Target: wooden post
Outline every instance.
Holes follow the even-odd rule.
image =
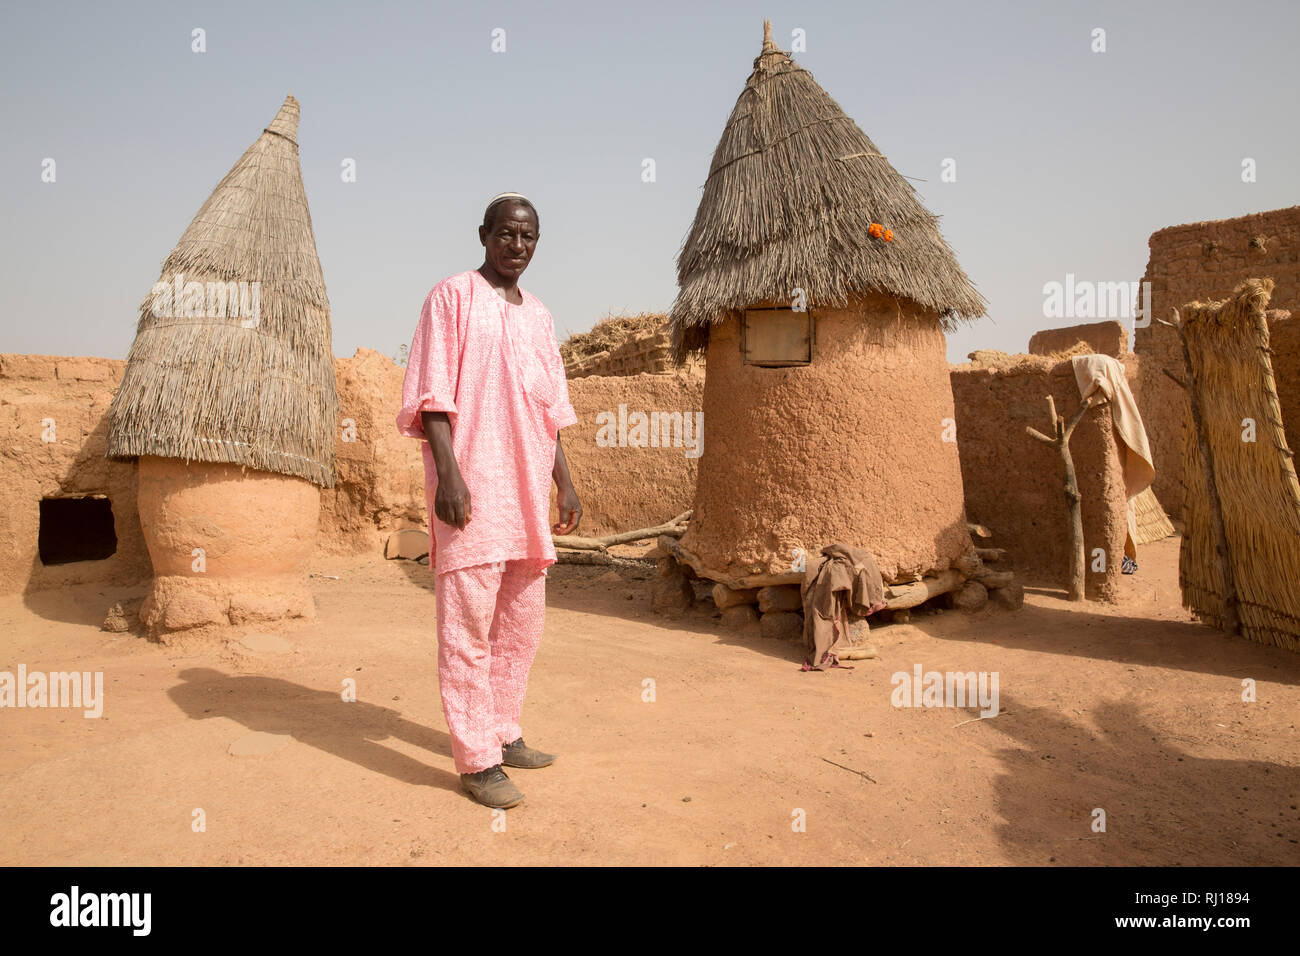
[[[680,536],[685,533],[684,523],[691,517],[692,512],[688,511],[658,526],[593,538],[568,535],[552,535],[553,546],[571,549],[604,552],[611,546],[666,535]]]
[[[1076,474],[1069,448],[1069,441],[1073,431],[1093,402],[1092,396],[1083,400],[1078,410],[1068,423],[1057,414],[1053,397],[1048,395],[1047,400],[1055,437],[1051,438],[1031,427],[1026,427],[1027,433],[1035,439],[1056,447],[1061,455],[1064,474],[1064,489],[1067,501],[1070,525],[1070,575],[1068,587],[1068,600],[1073,601],[1083,601],[1085,596],[1085,574],[1086,564],[1082,520],[1081,496],[1078,489]]]
[[[1217,566],[1223,582],[1222,605],[1224,630],[1231,634],[1240,633],[1239,601],[1235,584],[1235,576],[1223,516],[1221,500],[1218,493],[1214,458],[1202,414],[1202,397],[1195,371],[1192,365],[1190,351],[1177,309],[1172,323],[1156,318],[1159,323],[1174,328],[1178,334],[1188,379],[1184,382],[1166,369],[1165,374],[1184,387],[1188,396],[1193,426],[1200,453],[1203,479],[1205,483]]]

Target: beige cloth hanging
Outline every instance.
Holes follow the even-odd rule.
[[[1137,533],[1135,498],[1152,484],[1155,472],[1148,439],[1136,401],[1128,384],[1123,364],[1115,358],[1098,353],[1071,357],[1081,399],[1086,399],[1098,392],[1111,403],[1113,425],[1119,439],[1127,502],[1127,538],[1124,553],[1135,560]]]

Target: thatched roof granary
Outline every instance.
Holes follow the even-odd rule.
[[[700,571],[738,579],[787,573],[802,551],[811,560],[824,545],[837,541],[870,550],[888,581],[945,568],[972,545],[966,528],[944,334],[955,322],[984,315],[985,305],[906,180],[807,72],[773,44],[766,23],[763,47],[717,145],[696,217],[678,258],[679,293],[670,316],[676,358],[705,351],[704,446],[691,525],[680,544]]]
[[[333,448],[338,406],[331,342],[329,306],[297,154],[298,102],[289,95],[272,122],[218,184],[164,262],[160,279],[144,302],[124,377],[110,410],[109,457],[155,456],[190,461],[233,463],[268,472],[299,477],[329,488],[334,482]]]
[[[195,628],[315,616],[307,573],[319,522],[320,489],[334,484],[333,447],[338,408],[327,298],[298,160],[298,102],[289,96],[272,122],[215,188],[164,263],[161,277],[142,306],[138,328],[109,417],[108,456],[137,458],[137,511],[155,575],[139,615],[154,636]]]

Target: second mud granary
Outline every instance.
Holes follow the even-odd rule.
[[[973,546],[967,529],[944,334],[958,321],[985,315],[985,305],[907,181],[808,73],[773,44],[766,24],[764,44],[717,145],[696,217],[678,259],[680,291],[670,315],[675,356],[705,353],[704,426],[706,434],[691,523],[680,545],[700,575],[718,580],[784,575],[834,541],[864,548],[874,556],[886,582],[906,581],[946,569]]]

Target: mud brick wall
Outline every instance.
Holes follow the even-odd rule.
[[[114,462],[105,458],[107,443],[107,410],[124,371],[124,361],[98,358],[0,354],[0,485],[4,498],[0,513],[0,593],[22,593],[92,582],[125,586],[148,580],[152,571],[136,509],[137,480],[135,462]],[[117,552],[105,559],[44,566],[39,555],[40,503],[43,498],[107,497],[111,503]]]
[[[617,418],[620,404],[625,405],[627,413],[680,412],[684,415],[702,410],[704,376],[699,371],[670,374],[642,374],[627,376],[588,376],[569,380],[569,395],[579,422],[560,433],[572,477],[585,511],[578,534],[596,535],[633,530],[660,524],[691,508],[695,490],[699,457],[689,457],[685,447],[622,447],[608,445],[609,431],[604,434],[605,445],[598,443],[601,427],[598,417],[603,412]]]
[[[1057,410],[1070,418],[1081,402],[1071,362],[1066,361],[1035,370],[998,369],[958,366],[951,371],[960,462],[969,520],[987,526],[994,534],[980,545],[1007,548],[1009,563],[1028,584],[1065,588],[1069,578],[1069,525],[1062,465],[1058,450],[1027,435],[1026,425],[1051,435],[1046,396],[1052,394]],[[1117,599],[1126,529],[1126,499],[1110,408],[1105,406],[1087,412],[1073,433],[1070,445],[1082,499],[1083,527],[1087,560],[1086,595],[1090,600],[1113,601]],[[1093,549],[1102,548],[1106,554],[1105,572],[1091,571]]]
[[[1028,353],[1038,355],[1046,355],[1068,349],[1080,341],[1084,341],[1097,353],[1119,358],[1128,352],[1128,334],[1122,323],[1114,320],[1037,331],[1028,342]]]
[[[1144,280],[1151,283],[1152,315],[1169,321],[1172,310],[1192,301],[1225,298],[1243,279],[1269,277],[1276,282],[1270,308],[1289,310],[1300,308],[1300,205],[1226,220],[1191,223],[1158,230],[1149,238],[1150,256]],[[1135,329],[1134,349],[1142,358],[1140,409],[1146,424],[1156,466],[1155,494],[1168,511],[1177,518],[1182,506],[1181,452],[1183,436],[1182,404],[1178,399],[1178,387],[1161,372],[1164,367],[1182,376],[1184,368],[1176,332],[1153,321],[1149,327]],[[1275,351],[1293,348],[1293,336],[1284,336],[1282,342],[1274,342]],[[1282,355],[1281,364],[1290,365],[1293,359]]]
[[[322,489],[317,550],[329,554],[380,553],[390,532],[404,528],[427,528],[427,507],[424,493],[423,442],[400,435],[396,429],[396,417],[401,405],[405,369],[380,352],[360,347],[351,358],[334,358],[339,404],[340,423],[335,435],[336,482],[334,488]]]

